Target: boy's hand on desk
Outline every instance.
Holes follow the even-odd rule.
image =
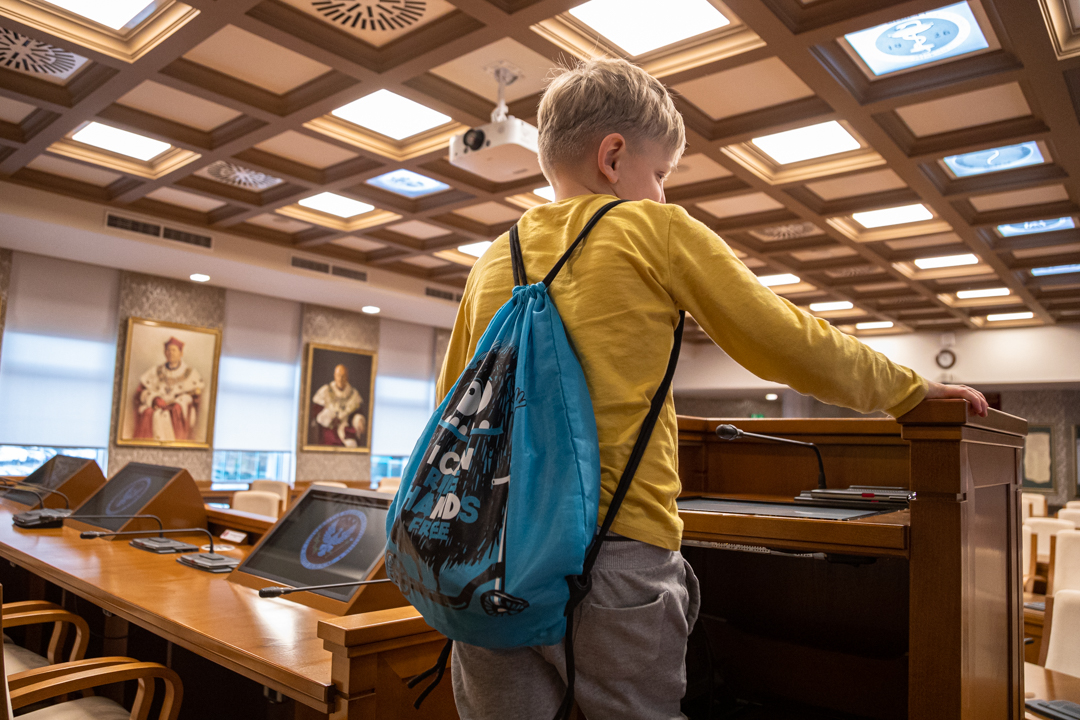
[[[925,399],[938,399],[959,398],[967,400],[971,405],[975,413],[982,417],[987,416],[988,403],[983,394],[973,388],[963,385],[950,385],[933,382],[928,382],[928,391]]]

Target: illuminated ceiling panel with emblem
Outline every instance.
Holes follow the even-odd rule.
[[[0,0],[0,180],[89,201],[152,223],[165,219],[201,234],[227,232],[304,254],[425,281],[435,302],[454,302],[478,254],[522,214],[555,198],[547,180],[538,174],[505,182],[489,181],[449,164],[448,141],[453,134],[487,123],[497,100],[495,71],[508,68],[517,79],[505,89],[510,113],[533,124],[542,88],[559,67],[583,58],[626,54],[673,89],[687,127],[687,152],[666,183],[666,198],[715,231],[772,290],[856,335],[1080,322],[1080,148],[1076,98],[1080,98],[1080,36],[1067,0],[1003,0],[850,2],[846,0],[588,0],[383,0],[371,3],[342,0],[120,0],[115,3],[31,0]],[[692,325],[687,340],[708,340]]]

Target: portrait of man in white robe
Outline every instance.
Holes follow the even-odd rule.
[[[305,449],[346,450],[365,451],[368,447],[374,360],[373,353],[323,346],[311,346],[309,350],[307,391],[310,399],[307,404],[307,420]]]
[[[133,318],[129,321],[121,400],[122,412],[117,434],[117,444],[196,446],[208,446],[213,429],[217,369],[221,335],[218,330]]]

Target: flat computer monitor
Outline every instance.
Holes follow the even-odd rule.
[[[62,455],[55,455],[23,479],[14,478],[2,479],[42,488],[36,494],[27,490],[15,488],[3,491],[2,497],[5,501],[26,507],[33,507],[39,504],[39,495],[43,496],[42,508],[77,508],[88,497],[105,484],[105,478],[100,468],[94,460]],[[57,492],[47,494],[44,490],[52,490]]]
[[[393,497],[370,491],[313,485],[262,538],[248,556],[230,576],[230,580],[252,588],[279,586],[295,587],[341,583],[385,577],[384,558],[386,516]],[[390,582],[378,584],[293,593],[285,597],[309,606],[343,615],[406,605],[407,601]]]
[[[160,518],[165,528],[206,527],[205,507],[198,488],[188,472],[181,468],[153,465],[142,463],[128,463],[95,493],[88,498],[65,520],[65,524],[79,530],[102,530],[116,532],[157,528],[157,522],[143,518],[133,518],[129,516],[151,514]]]

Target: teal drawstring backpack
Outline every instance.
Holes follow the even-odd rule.
[[[678,325],[666,375],[655,396],[601,528],[597,530],[600,487],[599,447],[593,409],[585,378],[548,290],[565,263],[604,215],[624,200],[607,203],[594,215],[542,282],[528,285],[516,224],[509,233],[515,285],[512,298],[497,311],[481,338],[470,363],[430,419],[410,458],[387,518],[386,572],[430,626],[450,638],[434,667],[412,680],[410,688],[432,674],[438,675],[415,702],[417,708],[442,678],[453,640],[493,649],[566,643],[568,687],[558,718],[568,714],[573,704],[573,610],[589,592],[591,568],[632,479],[670,387],[681,342],[683,314]]]

